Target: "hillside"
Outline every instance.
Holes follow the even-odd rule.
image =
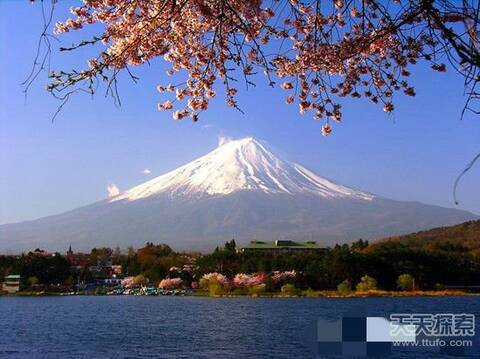
[[[456,225],[445,227],[440,227],[404,235],[386,238],[374,243],[373,246],[387,242],[399,242],[415,248],[426,249],[443,249],[447,250],[452,249],[462,250],[462,248],[476,254],[480,254],[480,220],[470,221]]]

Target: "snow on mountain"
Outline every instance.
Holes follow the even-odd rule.
[[[123,200],[133,201],[167,193],[172,197],[181,196],[225,195],[242,190],[252,191],[254,190],[269,194],[289,194],[304,193],[315,194],[328,198],[347,198],[366,200],[371,200],[376,196],[336,184],[319,176],[300,165],[281,160],[277,157],[258,141],[251,137],[230,141],[222,144],[210,153],[179,168],[126,191],[111,199],[111,202]]]

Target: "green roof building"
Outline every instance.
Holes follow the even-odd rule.
[[[316,241],[300,241],[284,240],[268,241],[264,241],[252,240],[249,244],[244,246],[240,246],[237,251],[240,253],[259,253],[257,252],[272,254],[279,254],[295,252],[313,251],[322,250],[326,248],[318,245]]]

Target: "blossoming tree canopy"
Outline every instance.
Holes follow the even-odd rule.
[[[182,288],[182,279],[180,278],[164,278],[159,284],[159,288],[169,290]]]
[[[272,272],[272,276],[271,274],[272,279],[275,283],[279,283],[293,279],[295,279],[297,276],[297,272],[294,270],[290,270],[292,271],[276,271]]]
[[[221,285],[223,286],[227,286],[229,285],[229,281],[227,277],[220,273],[214,272],[205,274],[202,276],[202,280],[208,283],[208,282],[213,281],[217,282]]]
[[[82,5],[71,9],[73,16],[55,25],[56,34],[79,30],[89,25],[100,24],[100,33],[70,48],[60,48],[64,51],[102,42],[104,48],[88,61],[89,68],[67,72],[53,72],[48,91],[62,99],[79,90],[93,93],[99,80],[107,82],[107,92],[115,93],[116,78],[120,71],[144,64],[157,57],[162,57],[169,65],[166,76],[158,79],[158,91],[164,96],[158,105],[159,110],[172,110],[174,119],[190,118],[196,122],[200,112],[206,110],[219,89],[223,87],[227,105],[239,109],[236,97],[240,79],[250,86],[260,79],[257,73],[263,73],[271,86],[279,86],[286,91],[286,104],[298,104],[300,114],[310,112],[315,120],[322,120],[322,133],[327,136],[331,131],[331,121],[341,122],[342,114],[341,103],[343,98],[365,98],[376,104],[381,104],[386,113],[394,111],[393,96],[397,91],[413,97],[416,92],[409,82],[409,67],[420,62],[439,72],[447,70],[444,62],[448,61],[465,77],[470,96],[466,108],[475,94],[480,59],[478,36],[478,0],[451,1],[437,0],[318,0],[314,1],[284,0],[84,0]]]
[[[264,273],[250,274],[249,274],[240,273],[235,275],[232,282],[235,287],[251,287],[263,284],[265,283],[265,279],[266,277]]]
[[[123,279],[122,278],[121,285],[122,287],[127,288],[131,288],[135,286],[135,277],[131,276],[132,277],[127,277]]]

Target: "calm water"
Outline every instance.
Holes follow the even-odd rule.
[[[314,358],[308,339],[314,331],[312,324],[317,318],[334,320],[358,305],[366,307],[368,316],[387,316],[391,313],[417,313],[462,312],[473,313],[480,317],[480,297],[416,298],[315,299],[309,298],[275,299],[230,298],[158,297],[82,297],[0,298],[0,358],[130,358],[141,357],[188,358]],[[405,353],[393,357],[420,357],[419,352],[415,356]],[[438,357],[438,355],[425,353],[423,357]]]

